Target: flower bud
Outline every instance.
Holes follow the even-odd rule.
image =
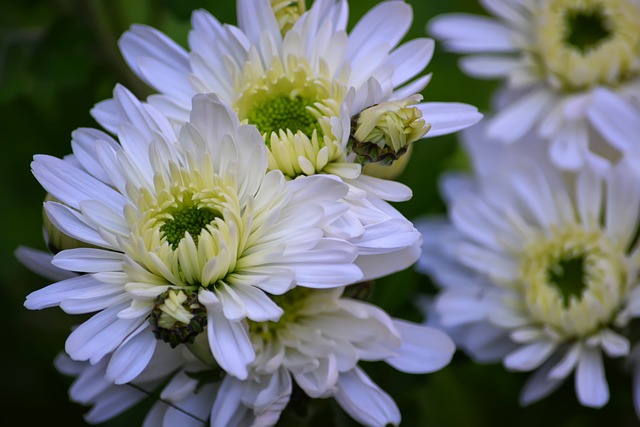
[[[193,343],[195,337],[205,330],[207,321],[206,310],[198,301],[197,292],[169,289],[157,297],[155,305],[149,320],[153,327],[153,331],[156,338],[164,341],[175,347],[180,344],[188,344]]]
[[[286,34],[294,25],[295,23],[306,10],[306,6],[304,0],[290,1],[292,0],[271,0],[271,6],[277,21],[282,35]]]
[[[414,105],[422,100],[422,96],[417,94],[403,100],[391,101],[375,105],[364,110],[352,119],[352,133],[349,143],[350,150],[356,154],[356,161],[362,164],[377,163],[384,165],[389,165],[407,152],[409,144],[423,137],[431,127],[422,119],[422,112]]]

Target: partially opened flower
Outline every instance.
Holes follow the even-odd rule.
[[[578,169],[586,162],[599,168],[630,154],[636,155],[635,139],[638,129],[636,115],[640,95],[640,0],[479,0],[482,5],[496,18],[457,13],[438,16],[429,23],[428,30],[433,36],[442,40],[447,48],[455,52],[470,54],[461,60],[462,69],[474,77],[504,79],[504,85],[497,99],[497,114],[489,120],[487,131],[490,139],[513,144],[531,129],[550,143],[550,155],[556,164],[566,169]]]
[[[74,360],[96,362],[113,352],[107,371],[109,378],[121,384],[137,376],[151,358],[158,338],[173,345],[190,345],[200,332],[207,331],[213,356],[224,369],[241,378],[247,377],[247,366],[255,357],[243,319],[259,321],[278,320],[284,311],[266,294],[282,294],[296,286],[327,288],[355,283],[363,278],[362,270],[354,263],[359,250],[336,233],[330,236],[326,230],[351,207],[342,201],[350,187],[326,175],[287,181],[279,171],[267,172],[266,150],[261,136],[253,126],[240,125],[234,112],[211,95],[195,96],[190,118],[178,134],[154,108],[122,95],[117,106],[132,118],[120,123],[119,143],[96,129],[80,129],[73,134],[74,154],[64,160],[42,155],[36,156],[32,166],[34,175],[55,200],[44,204],[49,218],[57,229],[87,246],[59,251],[51,262],[60,269],[81,274],[29,294],[25,306],[34,310],[58,305],[68,313],[98,313],[72,331],[66,343],[66,351]],[[345,224],[336,228],[347,233]]]
[[[149,97],[148,102],[157,107],[179,124],[187,120],[191,97],[197,93],[213,92],[233,107],[241,121],[257,126],[268,148],[269,168],[280,170],[289,178],[320,173],[334,174],[380,198],[390,197],[395,201],[408,199],[411,191],[397,184],[361,175],[361,167],[348,148],[352,117],[372,105],[412,96],[424,88],[431,76],[415,78],[427,65],[433,53],[433,41],[425,38],[416,39],[396,47],[411,25],[412,17],[411,7],[402,1],[383,2],[364,16],[349,34],[346,30],[348,7],[346,1],[322,0],[314,2],[310,10],[300,16],[283,37],[278,21],[281,9],[273,10],[268,0],[241,0],[237,2],[238,27],[222,24],[203,9],[192,14],[193,28],[189,35],[189,53],[156,29],[136,24],[120,39],[121,52],[132,70],[159,93]],[[427,137],[454,132],[477,122],[482,117],[473,106],[454,103],[422,103],[416,104],[431,127]],[[92,113],[108,129],[115,130],[112,101],[104,101]]]
[[[319,290],[297,288],[274,299],[286,312],[277,322],[247,322],[251,340],[257,356],[251,365],[249,378],[243,380],[227,375],[221,385],[207,384],[212,393],[208,400],[199,395],[202,384],[184,377],[172,380],[162,392],[165,401],[157,402],[152,412],[157,425],[167,425],[167,411],[174,411],[167,401],[180,407],[186,403],[192,407],[197,404],[199,414],[210,410],[210,426],[254,425],[267,426],[276,424],[282,411],[289,403],[294,383],[310,398],[335,398],[345,411],[362,424],[374,426],[399,425],[400,414],[392,398],[375,384],[358,365],[359,361],[385,361],[402,372],[425,373],[437,371],[449,363],[454,351],[454,345],[448,336],[437,329],[391,318],[383,311],[373,305],[340,296],[343,289]],[[199,370],[201,376],[208,377],[205,370]]]
[[[392,399],[372,382],[357,364],[359,360],[370,361],[383,360],[402,371],[413,373],[433,372],[447,365],[453,356],[454,345],[448,336],[436,329],[391,319],[385,312],[374,306],[360,301],[340,297],[342,289],[309,291],[299,288],[277,298],[287,314],[277,322],[248,322],[252,340],[257,356],[251,367],[252,376],[244,382],[229,377],[222,386],[231,395],[238,393],[247,397],[234,405],[259,414],[264,411],[264,402],[286,402],[292,391],[292,378],[308,397],[334,397],[351,416],[365,425],[397,425],[400,421],[400,414]],[[234,404],[223,394],[215,404],[220,408]],[[248,396],[261,396],[251,401]]]
[[[167,344],[158,345],[151,361],[139,375],[126,384],[114,384],[108,376],[109,354],[96,364],[74,361],[63,353],[56,359],[56,366],[61,372],[76,377],[70,390],[72,400],[91,407],[85,418],[90,423],[103,422],[118,415],[148,396],[156,396],[157,400],[145,418],[143,426],[208,425],[212,427],[273,426],[279,421],[282,412],[289,404],[293,393],[303,393],[308,398],[334,398],[348,414],[364,425],[374,426],[399,425],[401,416],[391,396],[377,386],[358,365],[359,361],[384,361],[402,372],[418,374],[430,373],[442,369],[451,361],[455,348],[450,338],[438,329],[393,318],[375,306],[342,296],[343,289],[317,290],[298,288],[274,299],[286,312],[277,322],[246,322],[257,357],[251,365],[249,378],[241,380],[224,372],[210,355],[206,335],[201,335],[191,350],[170,348]]]
[[[630,353],[630,321],[640,316],[638,276],[638,224],[640,208],[640,177],[629,162],[620,162],[601,176],[587,167],[573,174],[564,173],[533,149],[498,147],[483,140],[480,131],[468,133],[466,147],[471,151],[476,169],[472,177],[452,176],[444,179],[445,194],[449,204],[449,221],[427,219],[418,226],[425,236],[424,253],[418,264],[420,270],[431,275],[442,288],[431,307],[435,324],[442,325],[474,359],[485,362],[501,360],[508,370],[535,371],[523,390],[521,401],[526,404],[548,395],[575,371],[575,388],[578,399],[585,406],[602,407],[610,398],[602,360],[606,357],[621,360]]]

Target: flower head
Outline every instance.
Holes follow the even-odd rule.
[[[475,77],[504,79],[504,85],[496,98],[497,113],[489,121],[487,132],[490,139],[514,144],[531,129],[549,144],[549,154],[556,164],[565,169],[578,170],[584,163],[602,169],[628,155],[637,156],[637,150],[633,145],[638,128],[633,117],[637,112],[637,102],[640,98],[640,30],[637,23],[640,19],[640,2],[636,0],[501,0],[481,2],[496,19],[466,14],[451,14],[434,18],[427,28],[431,34],[441,39],[451,51],[470,54],[461,60],[462,70]]]
[[[267,172],[266,147],[255,127],[240,124],[234,112],[211,95],[195,96],[190,119],[177,134],[163,116],[149,106],[140,103],[121,87],[116,89],[116,105],[131,118],[120,123],[120,144],[102,132],[86,128],[74,132],[74,162],[37,155],[32,165],[35,176],[57,201],[47,202],[45,206],[49,219],[58,230],[88,246],[59,251],[52,260],[55,267],[82,274],[29,294],[25,305],[33,310],[58,305],[70,313],[99,312],[74,330],[67,341],[66,350],[72,358],[96,363],[109,353],[114,352],[107,373],[120,384],[136,376],[150,359],[158,338],[174,346],[189,345],[205,329],[212,351],[221,366],[239,377],[246,375],[246,367],[255,357],[242,321],[245,317],[255,321],[277,320],[283,312],[266,294],[282,294],[295,286],[334,287],[356,282],[364,276],[356,264],[357,248],[336,234],[330,236],[326,230],[350,208],[342,199],[349,190],[347,185],[325,175],[287,182],[279,171]]]
[[[383,2],[364,16],[349,34],[346,30],[348,7],[346,1],[318,0],[306,13],[297,3],[241,0],[237,3],[238,27],[222,24],[205,11],[195,11],[192,16],[193,27],[189,36],[189,53],[155,29],[138,25],[132,27],[120,40],[121,52],[132,70],[159,92],[147,100],[179,124],[187,120],[190,100],[194,94],[213,92],[233,107],[241,121],[255,125],[263,136],[268,149],[269,169],[280,170],[289,178],[323,173],[336,175],[348,181],[361,177],[361,167],[348,148],[352,117],[373,105],[413,96],[428,84],[429,76],[416,77],[428,63],[433,51],[433,40],[422,38],[397,46],[413,21],[411,7],[402,1]],[[431,136],[453,132],[477,122],[481,116],[474,107],[462,104],[422,103],[416,105],[432,128]],[[112,128],[113,104],[108,101],[97,105],[93,115],[108,129]],[[367,191],[381,195],[389,192],[385,181],[369,179],[377,185],[367,185]],[[292,26],[281,32],[283,15]],[[404,133],[406,126],[397,131]]]
[[[587,167],[573,174],[564,173],[549,163],[539,151],[507,148],[495,149],[478,134],[468,133],[467,146],[472,153],[476,168],[473,177],[452,176],[444,180],[445,193],[450,205],[450,222],[426,221],[419,226],[425,237],[424,255],[419,262],[419,270],[431,274],[443,289],[434,302],[435,322],[447,328],[470,355],[481,361],[501,360],[509,370],[536,371],[523,390],[521,402],[528,403],[548,395],[575,370],[576,394],[584,406],[600,407],[609,400],[609,392],[604,373],[603,356],[618,358],[630,355],[630,337],[627,332],[631,319],[638,317],[638,244],[636,236],[640,203],[639,176],[627,162],[620,163],[601,176]],[[504,166],[496,171],[496,162]]]

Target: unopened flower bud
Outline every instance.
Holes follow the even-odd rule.
[[[382,179],[393,180],[397,179],[405,170],[409,162],[415,144],[411,143],[408,146],[408,150],[398,159],[393,161],[389,164],[375,163],[369,163],[363,166],[362,172],[367,175]]]
[[[362,164],[375,163],[389,165],[407,152],[409,144],[423,137],[431,127],[422,119],[422,112],[414,105],[422,100],[422,96],[417,94],[403,100],[391,101],[378,104],[364,110],[352,119],[352,133],[350,138],[349,147],[352,152],[356,154],[356,161]]]
[[[295,23],[306,10],[305,0],[290,1],[292,0],[271,0],[271,6],[277,21],[282,35],[286,34],[294,25]]]
[[[155,305],[149,320],[153,328],[153,332],[157,339],[160,339],[175,347],[180,344],[187,344],[192,343],[197,336],[205,330],[207,321],[206,310],[199,302],[197,292],[170,289],[157,297]]]

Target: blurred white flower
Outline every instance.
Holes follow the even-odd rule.
[[[363,425],[380,426],[400,424],[400,413],[392,398],[372,381],[358,365],[359,361],[385,361],[397,369],[410,373],[425,373],[437,371],[450,363],[454,350],[453,342],[445,333],[434,328],[391,318],[377,307],[357,300],[341,297],[342,289],[320,290],[306,290],[298,288],[274,299],[286,312],[277,322],[248,322],[251,340],[257,356],[251,365],[249,378],[242,380],[229,375],[225,377],[215,395],[206,400],[200,399],[198,405],[211,411],[210,425],[223,427],[252,425],[271,426],[276,424],[282,411],[289,404],[294,382],[309,398],[335,398],[346,412]],[[166,401],[158,401],[152,411],[158,425],[171,425],[166,423],[167,411],[173,411],[167,400],[181,407],[189,401],[189,406],[195,406],[200,385],[197,381],[187,381],[179,379],[170,382],[161,394]]]
[[[549,143],[549,154],[557,165],[566,169],[578,169],[586,162],[597,168],[606,167],[623,156],[639,154],[635,141],[640,128],[637,118],[640,94],[640,0],[479,0],[494,17],[455,13],[435,17],[427,27],[429,33],[444,42],[445,47],[454,52],[472,54],[461,59],[460,65],[465,72],[477,78],[503,79],[504,84],[496,99],[496,114],[488,121],[487,134],[491,139],[507,143],[515,142],[532,129]]]
[[[430,275],[443,288],[430,307],[431,322],[448,330],[460,346],[477,361],[501,361],[508,370],[535,371],[523,390],[521,402],[526,404],[548,395],[574,371],[577,398],[585,406],[600,407],[608,402],[609,393],[602,357],[619,358],[629,355],[630,340],[627,331],[631,319],[640,316],[640,288],[638,284],[638,255],[637,238],[640,207],[640,177],[629,162],[620,162],[601,175],[586,167],[575,173],[564,172],[553,165],[534,141],[528,140],[520,147],[503,147],[483,139],[483,129],[465,133],[465,146],[471,154],[475,170],[472,176],[449,175],[443,179],[443,192],[449,206],[449,221],[426,218],[416,226],[423,232],[425,243],[417,269]]]

